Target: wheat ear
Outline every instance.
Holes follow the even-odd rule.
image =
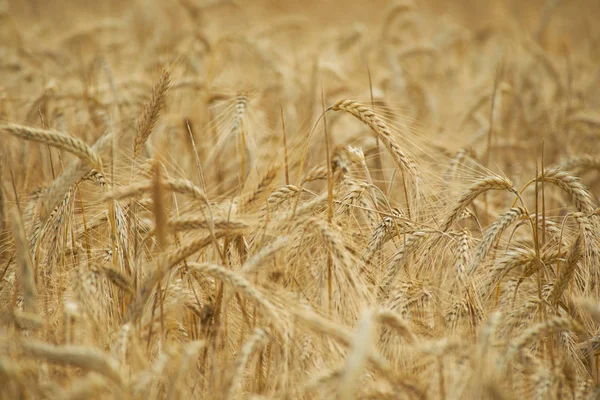
[[[56,131],[42,129],[15,124],[0,124],[0,129],[8,132],[15,136],[25,140],[32,141],[52,146],[69,152],[86,161],[92,168],[102,169],[102,162],[100,156],[89,146],[79,139],[65,135]]]
[[[397,164],[401,171],[404,171],[411,175],[414,179],[418,179],[418,174],[417,167],[414,161],[404,152],[399,144],[394,137],[391,130],[388,126],[376,113],[366,106],[354,100],[340,100],[330,108],[331,110],[348,112],[367,125],[374,131],[383,142]]]
[[[152,94],[150,99],[143,109],[143,112],[138,121],[137,128],[137,133],[134,140],[133,155],[135,159],[141,151],[142,147],[147,141],[159,117],[161,111],[164,106],[170,83],[170,74],[168,69],[164,69],[159,79],[155,84],[152,90]]]

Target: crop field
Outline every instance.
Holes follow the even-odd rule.
[[[205,0],[0,0],[0,399],[440,399],[600,399],[600,2],[596,0],[453,0],[345,1]]]

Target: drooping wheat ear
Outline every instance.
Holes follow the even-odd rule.
[[[408,343],[414,343],[417,341],[417,337],[413,331],[412,327],[410,325],[409,321],[401,317],[398,313],[388,309],[383,308],[379,308],[375,310],[375,315],[378,321],[382,324],[388,326],[394,330],[408,341]]]
[[[190,181],[185,179],[170,179],[162,179],[162,184],[166,190],[177,193],[186,195],[199,200],[208,205],[209,203],[205,193]],[[119,200],[137,196],[151,191],[153,187],[152,181],[145,181],[142,182],[119,188],[105,194],[102,201]]]
[[[323,180],[327,179],[327,166],[320,165],[313,168],[307,172],[306,173],[302,180],[302,184],[318,180]]]
[[[184,260],[188,257],[199,251],[213,242],[213,238],[211,234],[198,239],[194,239],[180,247],[176,250],[168,255],[167,260],[168,267],[172,267]],[[219,230],[214,232],[214,239],[217,240],[224,237],[228,236],[227,231],[221,231]]]
[[[570,247],[564,266],[561,266],[560,274],[556,279],[550,292],[549,299],[552,304],[556,304],[560,299],[563,293],[571,281],[576,271],[578,262],[584,257],[585,235],[585,226],[587,223],[587,218],[582,215],[575,216],[580,228],[577,236],[573,241]]]
[[[415,179],[419,178],[417,167],[413,159],[404,153],[401,147],[394,137],[391,130],[387,125],[376,113],[366,106],[354,100],[340,100],[330,108],[334,111],[343,111],[348,112],[367,125],[374,131],[383,142],[397,164],[401,171],[406,172]]]
[[[175,375],[171,381],[170,388],[167,394],[166,398],[180,398],[180,392],[186,386],[180,382],[184,379],[188,372],[193,361],[198,358],[200,352],[205,346],[207,344],[203,341],[196,340],[186,345]]]
[[[250,299],[264,310],[265,314],[270,318],[272,322],[281,322],[281,313],[278,313],[274,305],[244,277],[237,273],[219,265],[208,263],[201,263],[189,262],[188,264],[189,268],[202,274],[206,274],[218,279],[230,285]]]
[[[264,261],[271,257],[282,249],[287,245],[290,244],[290,236],[280,236],[270,244],[263,246],[259,252],[255,254],[245,262],[241,269],[241,272],[246,275],[247,275],[255,271],[259,266],[264,265]]]
[[[297,309],[293,311],[294,317],[298,319],[302,324],[308,328],[334,338],[346,347],[352,346],[352,335],[347,328],[337,323],[323,317],[307,309]],[[368,359],[378,371],[382,373],[385,376],[389,376],[391,371],[391,367],[389,363],[375,348],[371,348],[369,352]]]
[[[46,144],[69,152],[86,161],[92,168],[102,169],[102,162],[100,156],[89,146],[79,139],[62,134],[56,131],[42,129],[14,124],[0,124],[0,129],[8,132],[17,137],[30,141]]]
[[[507,251],[504,256],[495,263],[491,271],[487,272],[484,278],[477,282],[477,292],[479,296],[483,301],[487,300],[496,286],[506,274],[516,267],[520,267],[526,270],[533,264],[536,256],[534,250],[527,248],[517,248],[512,250]]]
[[[179,218],[171,219],[167,221],[167,227],[172,231],[176,232],[188,230],[203,229],[211,229],[211,222],[213,229],[235,232],[240,232],[248,229],[252,226],[247,222],[240,220],[233,220],[229,218],[215,217],[212,221],[204,218],[183,216]]]
[[[365,251],[361,257],[361,261],[366,264],[371,263],[374,254],[386,243],[399,233],[413,232],[417,229],[410,220],[402,218],[402,215],[398,209],[393,209],[392,213],[394,217],[387,216],[378,224],[373,233]]]
[[[277,219],[272,222],[274,224],[271,226],[280,226],[289,224],[293,216],[295,219],[295,221],[299,221],[302,217],[314,211],[324,204],[327,201],[328,195],[327,191],[310,200],[297,207],[295,211],[293,208],[286,213],[282,213]]]
[[[375,311],[371,309],[364,312],[357,325],[356,333],[353,340],[345,362],[342,375],[339,380],[338,389],[338,394],[339,398],[344,399],[354,398],[360,382],[360,376],[367,363],[367,358],[371,351],[376,333],[375,316]]]
[[[341,215],[345,214],[351,209],[352,205],[359,201],[363,196],[365,192],[371,188],[366,182],[349,181],[347,186],[348,190],[343,196],[340,200],[340,204],[337,210],[336,209],[336,214]]]
[[[241,206],[243,207],[248,206],[255,202],[262,201],[263,196],[265,196],[270,186],[276,178],[278,173],[281,165],[277,163],[270,167],[261,179],[254,190],[246,196],[242,201]]]
[[[5,223],[5,209],[4,192],[3,185],[0,183],[0,235],[1,235],[4,229]],[[0,182],[1,182],[3,182],[4,165],[4,161],[0,159]]]
[[[65,197],[65,193],[71,189],[74,184],[78,182],[88,174],[92,168],[81,160],[77,160],[72,163],[50,184],[45,193],[42,208],[40,212],[40,219],[44,222],[61,200]],[[100,153],[107,148],[113,135],[105,134],[96,141],[92,148],[95,153]]]
[[[63,365],[69,365],[87,370],[96,372],[110,379],[120,386],[123,382],[118,366],[114,359],[107,353],[101,351],[94,347],[78,346],[73,345],[57,346],[49,344],[36,340],[30,340],[23,343],[23,347],[24,355],[38,359],[44,359],[50,362]]]
[[[95,169],[92,169],[87,175],[82,178],[82,180],[87,180],[91,181],[95,183],[99,186],[104,189],[105,188],[107,183],[104,174],[99,171]]]
[[[476,182],[472,185],[464,192],[460,196],[454,208],[450,212],[441,225],[444,232],[448,231],[459,218],[464,209],[479,195],[490,190],[507,190],[513,192],[515,191],[511,181],[506,178],[498,176],[490,176]]]
[[[240,354],[236,360],[231,383],[226,398],[228,400],[233,400],[237,398],[240,391],[242,390],[244,381],[244,371],[253,353],[263,346],[267,337],[263,329],[256,328],[253,334],[243,346]]]
[[[394,255],[392,260],[387,266],[380,284],[380,296],[385,296],[394,282],[398,274],[407,255],[409,254],[428,236],[429,232],[422,230],[418,230],[409,235],[405,238],[403,244],[398,249]]]
[[[11,226],[15,243],[17,262],[18,260],[18,275],[23,294],[23,308],[25,312],[33,313],[37,313],[37,291],[32,261],[28,243],[23,226],[21,222],[21,217],[16,206],[11,213]]]
[[[267,200],[268,204],[270,208],[275,209],[287,200],[293,198],[301,193],[303,189],[302,187],[294,185],[287,185],[272,191]]]
[[[158,120],[161,111],[164,106],[167,94],[170,84],[170,74],[168,69],[164,69],[162,72],[160,77],[153,87],[151,97],[145,106],[143,112],[138,121],[137,128],[137,133],[134,142],[133,155],[135,160],[141,151],[142,147],[147,141],[152,131]]]
[[[127,292],[127,293],[134,294],[133,284],[131,281],[131,279],[121,272],[115,269],[108,267],[102,267],[101,269],[111,283]]]
[[[475,255],[468,267],[467,271],[470,275],[486,257],[493,246],[507,228],[516,220],[527,215],[526,210],[520,207],[516,208],[512,208],[506,212],[488,228],[475,252]]]
[[[572,176],[569,172],[562,170],[557,167],[552,167],[547,169],[537,177],[538,181],[544,180],[557,186],[572,197],[574,204],[578,211],[588,215],[593,213],[595,209],[593,198],[585,186],[580,181],[577,177]]]
[[[582,172],[589,170],[600,170],[600,157],[596,157],[589,155],[582,155],[564,161],[558,164],[557,168],[565,171]]]
[[[512,344],[507,354],[507,359],[510,360],[520,353],[522,349],[541,337],[544,333],[553,332],[573,331],[577,333],[583,332],[583,328],[574,320],[568,317],[556,316],[538,323],[534,325],[521,334]]]

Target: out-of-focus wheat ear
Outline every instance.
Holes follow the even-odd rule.
[[[251,223],[241,220],[235,220],[221,217],[217,217],[212,220],[204,218],[184,216],[179,218],[169,219],[167,222],[168,229],[174,232],[178,232],[187,230],[204,229],[211,229],[211,224],[213,229],[232,231],[231,233],[242,232],[252,227]],[[149,235],[154,233],[152,231]]]
[[[62,149],[69,152],[86,161],[92,168],[102,169],[102,162],[100,156],[89,146],[79,139],[59,133],[55,131],[42,129],[9,123],[10,124],[0,124],[0,129],[10,133],[13,135],[25,140],[38,142]]]
[[[240,354],[236,360],[231,383],[228,390],[226,398],[228,400],[235,400],[243,388],[244,380],[244,371],[252,355],[256,351],[265,344],[265,341],[267,337],[263,329],[257,328],[242,348]]]
[[[18,261],[19,280],[23,293],[23,308],[25,312],[36,313],[38,308],[37,303],[37,290],[34,273],[32,260],[27,239],[25,233],[21,220],[21,216],[16,206],[11,213],[11,226],[15,243],[17,261]]]
[[[580,227],[580,232],[573,241],[569,249],[565,263],[565,265],[560,265],[560,271],[557,266],[557,277],[553,285],[549,296],[549,300],[552,304],[556,304],[560,299],[576,272],[578,262],[584,257],[584,251],[583,247],[585,243],[584,235]]]
[[[131,279],[121,272],[112,268],[106,267],[102,267],[102,272],[105,274],[109,281],[126,292],[130,294],[134,294],[133,284],[131,281]]]
[[[262,177],[260,181],[254,190],[243,199],[241,206],[246,207],[256,202],[262,202],[263,198],[267,193],[270,186],[276,178],[278,173],[281,166],[278,162],[272,165]]]
[[[476,182],[472,185],[464,192],[462,193],[453,209],[449,213],[441,225],[443,231],[448,231],[452,226],[460,217],[461,214],[468,205],[479,195],[490,190],[509,190],[507,191],[515,192],[511,181],[506,178],[498,176],[490,176]]]
[[[56,364],[65,365],[69,365],[87,370],[96,372],[110,379],[121,387],[124,382],[116,362],[109,354],[92,347],[68,345],[62,346],[57,346],[49,344],[36,340],[30,340],[23,343],[23,349],[24,355],[38,359],[43,359]]]
[[[338,341],[346,347],[352,346],[352,335],[345,327],[318,315],[312,311],[304,309],[298,309],[293,311],[293,315],[306,327],[331,337]],[[391,367],[388,361],[375,348],[371,348],[368,355],[369,362],[385,377],[389,377],[391,373]]]
[[[186,386],[181,384],[182,379],[184,379],[190,368],[192,361],[198,358],[200,351],[205,347],[206,343],[203,341],[194,341],[186,345],[175,375],[171,381],[170,389],[167,394],[166,398],[171,399],[180,399],[180,391]]]
[[[364,312],[357,325],[356,333],[353,340],[344,366],[342,375],[339,380],[338,391],[338,395],[340,399],[349,399],[354,397],[359,387],[361,374],[367,363],[368,357],[371,351],[376,333],[375,317],[375,313],[372,309]]]
[[[467,273],[471,274],[486,257],[493,246],[503,233],[514,221],[527,215],[526,210],[520,207],[516,208],[512,208],[506,212],[488,228],[475,252],[474,257],[467,269]]]
[[[393,329],[410,343],[414,343],[417,341],[417,337],[413,331],[408,321],[401,317],[398,313],[391,310],[382,308],[375,309],[375,315],[378,321],[382,324],[388,326]]]
[[[428,236],[429,232],[421,230],[418,230],[409,235],[404,239],[404,243],[400,246],[394,255],[392,260],[384,271],[384,274],[380,283],[379,292],[379,299],[384,298],[394,283],[399,273],[405,259],[410,252],[414,249]]]
[[[361,261],[366,264],[370,264],[372,262],[372,258],[381,247],[394,236],[408,231],[412,231],[416,230],[411,222],[402,220],[395,221],[395,218],[401,218],[401,213],[396,209],[392,210],[392,216],[385,216],[382,221],[377,225],[368,243],[364,253],[361,257]]]
[[[291,240],[289,236],[281,236],[271,243],[267,245],[262,247],[260,251],[255,254],[245,262],[241,269],[241,272],[247,275],[253,272],[260,266],[264,264],[265,260],[272,256],[283,248],[287,245],[289,245]]]
[[[186,243],[182,246],[178,248],[167,256],[167,264],[169,268],[170,268],[181,262],[190,256],[204,248],[209,245],[214,241],[228,236],[228,232],[219,230],[214,232],[214,239],[212,235],[208,235],[200,238],[194,239]]]
[[[383,42],[388,41],[393,26],[393,22],[400,16],[413,11],[416,9],[416,6],[412,0],[405,1],[400,1],[392,3],[392,4],[385,14],[381,28],[381,38]]]
[[[548,332],[555,333],[566,331],[573,331],[577,333],[583,332],[583,327],[577,322],[569,317],[555,316],[534,325],[526,330],[518,337],[512,343],[506,356],[509,361],[519,354],[521,350]]]
[[[170,84],[170,73],[168,69],[163,69],[160,77],[153,87],[151,97],[144,107],[142,114],[139,118],[137,125],[137,133],[134,142],[133,152],[134,160],[138,156],[150,135],[159,118],[161,110],[163,109]]]
[[[204,204],[209,205],[208,199],[203,191],[188,180],[182,179],[168,179],[162,178],[162,184],[166,190],[173,192],[190,196],[196,199],[201,200]],[[153,181],[143,181],[127,186],[119,188],[105,194],[101,201],[120,200],[137,196],[152,191],[153,187]]]
[[[81,400],[93,398],[97,398],[102,393],[106,392],[111,386],[109,381],[101,375],[95,374],[89,374],[81,378],[77,379],[71,384],[69,388],[61,397],[65,400]]]
[[[574,172],[581,173],[591,170],[600,170],[600,157],[596,157],[588,155],[582,155],[584,156],[579,156],[568,159],[558,164],[557,168],[566,171],[570,171]]]
[[[237,138],[243,128],[243,119],[247,104],[248,98],[246,94],[241,94],[236,97],[235,108],[235,112],[231,128],[231,133],[233,139]]]
[[[274,322],[282,322],[280,313],[278,313],[274,305],[243,276],[235,272],[215,264],[205,263],[199,263],[189,262],[187,267],[200,273],[212,276],[231,285],[237,290],[249,298],[263,309],[268,317]]]
[[[89,165],[84,164],[82,160],[77,160],[69,165],[50,185],[45,192],[42,208],[40,212],[40,217],[44,222],[57,205],[64,197],[66,192],[76,183],[86,176],[87,176],[91,169]],[[105,134],[95,142],[92,148],[94,152],[101,153],[110,142],[112,134]]]

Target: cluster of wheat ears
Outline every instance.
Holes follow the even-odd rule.
[[[80,9],[79,24],[53,24],[57,11],[39,1],[0,2],[0,398],[129,399],[311,399],[315,398],[364,399],[593,399],[600,395],[600,213],[597,196],[600,185],[600,93],[600,31],[594,22],[600,11],[594,1],[566,4],[555,1],[504,2],[476,12],[465,5],[445,12],[429,2],[352,2],[358,22],[336,21],[337,3],[329,10],[276,2],[110,1],[92,13]],[[68,8],[93,3],[56,1]],[[475,23],[487,11],[493,17]]]

